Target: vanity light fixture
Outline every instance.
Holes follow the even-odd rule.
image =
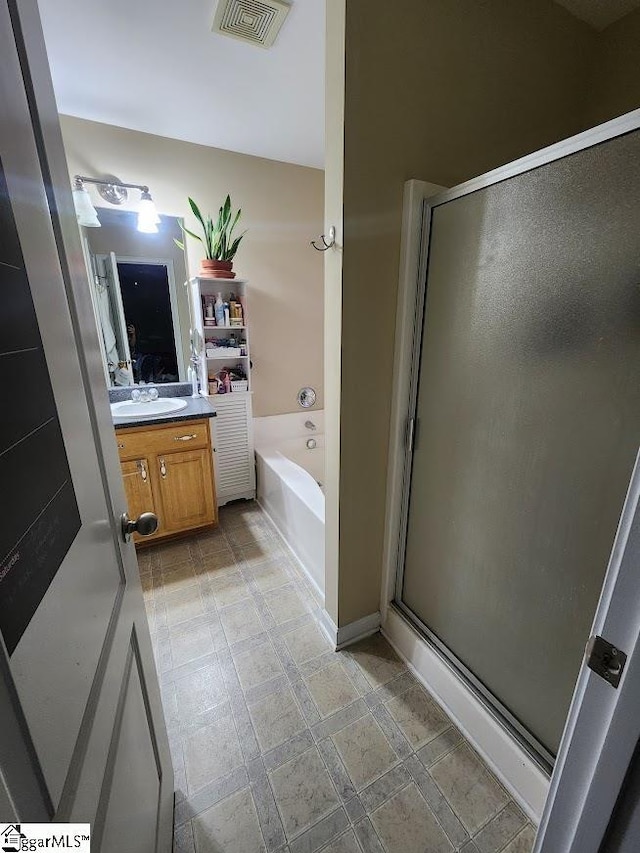
[[[100,227],[100,223],[97,216],[97,213],[88,192],[84,186],[83,181],[77,175],[74,179],[74,184],[72,192],[78,223],[83,226],[88,227]]]
[[[143,233],[157,233],[158,229],[157,227],[160,222],[160,218],[158,214],[154,203],[148,189],[142,191],[141,198],[138,210],[138,217],[137,230]]]
[[[102,198],[111,204],[118,205],[122,204],[128,197],[127,189],[138,189],[141,193],[141,199],[138,212],[137,230],[144,233],[157,233],[160,219],[149,191],[149,186],[121,182],[114,179],[100,179],[79,175],[75,175],[73,183],[73,198],[79,224],[88,227],[101,227],[97,213],[84,183],[91,183],[96,185]]]

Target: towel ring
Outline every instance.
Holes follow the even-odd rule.
[[[328,238],[329,236],[329,243],[325,239],[325,234],[321,235],[320,238],[322,240],[323,246],[318,246],[314,240],[310,241],[310,245],[317,251],[323,252],[333,247],[335,243],[336,230],[334,226],[330,226],[329,231]]]

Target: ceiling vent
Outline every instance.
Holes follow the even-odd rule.
[[[232,37],[267,49],[273,44],[284,21],[290,9],[290,2],[286,0],[219,0],[212,27],[212,31]]]

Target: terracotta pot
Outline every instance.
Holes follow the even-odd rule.
[[[231,279],[235,278],[235,274],[232,270],[233,263],[230,261],[204,259],[200,261],[201,267],[200,272],[202,277]]]

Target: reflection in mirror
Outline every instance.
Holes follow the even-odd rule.
[[[183,285],[187,278],[184,254],[174,243],[174,238],[181,238],[180,219],[162,215],[157,234],[140,233],[137,229],[137,214],[132,211],[99,209],[100,228],[83,229],[83,241],[89,270],[93,302],[98,326],[106,380],[109,387],[186,381],[190,354],[190,319],[187,289]]]

